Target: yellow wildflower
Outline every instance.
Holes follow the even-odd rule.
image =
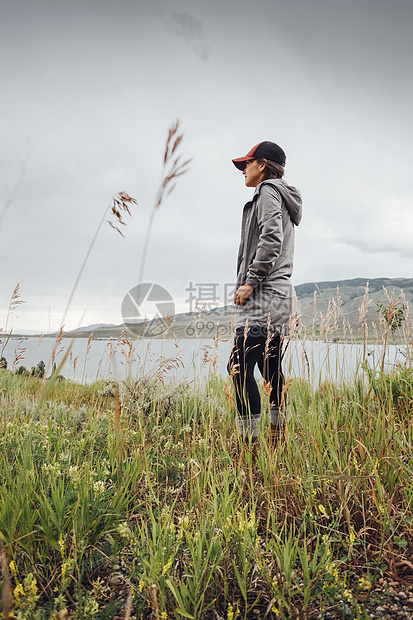
[[[61,556],[64,557],[65,553],[64,543],[63,539],[62,534],[60,534],[58,543],[59,545]]]
[[[318,507],[319,511],[327,518],[329,518],[329,516],[325,508],[322,504],[319,504]]]
[[[21,583],[18,583],[13,592],[17,604],[19,604],[20,599],[20,595],[24,596],[25,592],[24,593],[24,589]]]
[[[161,614],[161,620],[167,620],[167,612],[165,611],[164,610]]]
[[[350,603],[353,599],[353,596],[351,591],[348,589],[344,589],[343,594],[343,595]]]
[[[335,580],[335,583],[338,583],[339,579],[339,576],[337,568],[336,568],[334,563],[331,561],[327,561],[325,567],[326,572],[333,576]]]
[[[144,585],[145,585],[143,580],[141,578],[138,585],[138,591],[141,593],[143,591]]]
[[[15,562],[12,560],[9,565],[11,571],[14,576],[16,577],[16,571]]]
[[[371,582],[363,577],[360,577],[358,581],[359,584],[362,589],[370,589],[372,585]]]
[[[169,559],[166,565],[164,567],[161,576],[163,576],[168,572],[172,565],[172,559]]]

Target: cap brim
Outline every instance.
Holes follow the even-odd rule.
[[[242,171],[245,169],[246,163],[249,161],[251,161],[255,158],[251,157],[245,157],[244,155],[244,157],[233,159],[232,160],[233,164],[237,167],[236,168]]]

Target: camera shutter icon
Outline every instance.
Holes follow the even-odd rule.
[[[165,319],[171,320],[175,313],[175,307],[173,299],[169,292],[163,287],[154,283],[141,283],[129,290],[122,301],[121,310],[122,318],[126,327],[133,333],[140,333],[143,323],[151,324],[155,322],[159,326]]]

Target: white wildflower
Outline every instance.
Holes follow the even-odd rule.
[[[105,489],[105,485],[104,481],[99,480],[93,483],[93,490],[96,495],[101,494],[103,493]]]

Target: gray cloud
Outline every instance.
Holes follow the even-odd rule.
[[[206,61],[210,58],[211,48],[204,40],[204,28],[202,22],[195,18],[194,16],[187,12],[181,12],[172,15],[169,22],[169,28],[178,36],[183,38],[191,49],[201,60]]]
[[[382,243],[371,241],[365,239],[347,238],[341,235],[337,240],[351,248],[355,248],[363,252],[370,254],[378,254],[382,255],[389,254],[412,260],[413,258],[413,248],[404,246],[403,248],[399,243],[392,240]]]

